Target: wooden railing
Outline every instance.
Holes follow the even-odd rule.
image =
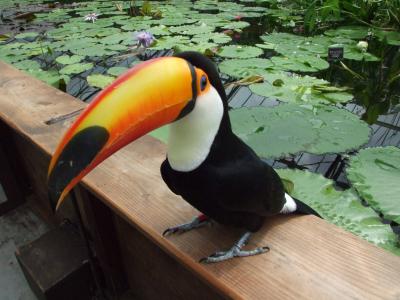
[[[189,220],[198,213],[183,200],[171,193],[161,179],[159,172],[160,165],[165,156],[165,145],[149,136],[145,136],[120,151],[101,164],[83,180],[77,194],[84,219],[90,233],[108,285],[118,292],[128,284],[137,299],[209,299],[228,298],[241,299],[400,299],[400,258],[393,255],[339,228],[313,216],[282,216],[271,218],[251,240],[250,247],[269,245],[270,253],[248,258],[234,259],[220,264],[204,265],[197,263],[199,259],[221,249],[229,247],[240,235],[240,230],[220,226],[206,227],[181,235],[164,238],[161,234],[165,228]],[[32,187],[39,207],[52,219],[52,213],[47,199],[46,175],[49,159],[63,133],[73,120],[70,115],[84,108],[86,104],[29,76],[0,61],[0,122],[7,127],[11,137],[4,147],[15,147],[20,161]],[[68,205],[64,205],[59,214],[68,214]]]

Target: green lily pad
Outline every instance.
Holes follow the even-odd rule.
[[[324,34],[330,36],[334,37],[336,36],[348,38],[356,40],[360,40],[366,38],[370,29],[368,27],[362,26],[343,26],[336,29],[333,29],[325,31]]]
[[[223,29],[239,30],[250,26],[250,23],[243,21],[238,21],[234,22],[231,22],[221,27]]]
[[[257,75],[261,75],[265,74],[265,70],[274,68],[274,65],[270,59],[258,58],[250,58],[248,59],[226,59],[222,61],[219,65],[220,72],[230,76],[237,79],[248,78],[246,77]]]
[[[199,52],[206,55],[208,53],[218,46],[217,44],[205,42],[203,43],[198,43],[200,44],[195,43],[181,44],[174,47],[173,48],[176,53],[178,53],[184,51],[194,51]]]
[[[375,30],[374,33],[377,36],[379,40],[383,42],[385,41],[390,45],[396,46],[400,46],[400,32],[396,31],[391,31]]]
[[[16,35],[15,38],[21,39],[28,38],[33,38],[37,36],[38,36],[39,33],[35,32],[27,32],[25,33],[21,33]]]
[[[101,88],[102,89],[109,85],[110,84],[115,80],[115,77],[108,76],[101,74],[94,74],[87,76],[88,85],[95,87]]]
[[[61,75],[62,74],[69,75],[74,74],[78,74],[93,68],[93,64],[91,63],[78,63],[74,64],[71,64],[64,67],[59,71]]]
[[[215,33],[201,34],[195,35],[191,40],[191,41],[199,44],[203,43],[207,43],[209,42],[217,44],[223,44],[227,43],[231,41],[231,37],[225,34],[221,33],[217,33],[213,32]]]
[[[170,26],[175,26],[179,25],[195,23],[198,20],[187,18],[175,18],[171,17],[169,18],[162,18],[158,23],[163,25]]]
[[[87,45],[87,47],[79,49],[75,49],[69,50],[73,53],[80,56],[87,56],[91,57],[96,56],[102,57],[100,56],[106,56],[115,54],[117,53],[111,50],[107,50],[103,45]]]
[[[183,45],[190,43],[189,37],[185,36],[175,35],[177,36],[171,36],[158,38],[155,43],[153,43],[150,47],[150,49],[159,50],[164,50],[171,49],[178,46]]]
[[[256,47],[250,46],[230,45],[229,46],[225,46],[221,47],[217,53],[220,56],[228,58],[251,58],[260,56],[264,53],[263,52],[262,50]]]
[[[47,71],[40,69],[29,69],[31,70],[27,70],[29,74],[38,79],[45,82],[50,85],[56,88],[59,88],[60,80],[64,77],[55,70],[51,70]]]
[[[363,149],[357,155],[350,158],[349,165],[346,171],[348,178],[361,197],[367,201],[375,210],[381,212],[385,218],[400,224],[400,202],[399,198],[400,192],[400,149],[392,146],[387,147],[382,147]]]
[[[305,37],[287,33],[270,33],[272,34],[260,36],[265,43],[263,44],[257,44],[257,46],[266,49],[274,50],[284,56],[287,62],[291,64],[295,68],[299,60],[302,63],[306,63],[310,67],[309,71],[312,72],[312,68],[322,70],[327,68],[327,62],[323,62],[320,57],[327,57],[329,47],[335,44],[341,44],[344,48],[344,58],[354,60],[378,61],[380,59],[369,52],[361,52],[357,47],[358,42],[351,39],[347,36],[323,36]]]
[[[295,154],[301,152],[306,152],[315,154],[336,153],[340,153],[359,148],[368,141],[370,130],[367,124],[361,120],[355,115],[346,110],[331,106],[322,106],[313,109],[307,106],[292,104],[282,105],[271,108],[261,107],[243,108],[231,110],[230,115],[232,121],[233,131],[238,135],[250,146],[254,149],[259,156],[267,158],[277,158]]]
[[[15,67],[21,70],[28,70],[26,71],[33,70],[37,70],[41,69],[40,65],[37,61],[31,60],[24,60],[13,64]]]
[[[119,34],[115,34],[108,36],[107,36],[99,40],[100,43],[107,45],[113,45],[118,44],[124,40],[133,39],[134,37],[132,33],[117,33]]]
[[[70,56],[68,55],[63,55],[56,58],[56,62],[57,62],[64,65],[74,64],[78,63],[84,59],[84,57],[83,56],[75,55]]]
[[[111,68],[107,70],[107,73],[114,76],[118,76],[122,74],[128,70],[128,68],[124,67],[111,67]]]
[[[290,75],[283,72],[266,72],[265,70],[264,74],[258,74],[264,77],[264,82],[250,85],[250,90],[254,93],[266,97],[274,98],[284,102],[291,102],[315,104],[321,103],[328,104],[344,103],[353,99],[353,96],[342,89],[337,88],[333,90],[328,81],[309,76],[302,76],[295,74]]]
[[[203,23],[204,24],[196,25],[198,24],[190,25],[186,25],[174,27],[169,27],[169,31],[173,33],[185,35],[193,35],[209,33],[213,32],[215,29],[215,27],[209,26],[208,25]]]
[[[279,176],[294,183],[294,187],[291,195],[312,207],[326,220],[364,239],[397,255],[400,255],[400,245],[397,235],[392,231],[390,226],[381,222],[379,217],[371,208],[363,206],[360,200],[353,190],[339,191],[334,188],[334,181],[325,178],[321,175],[305,171],[284,169],[277,169]]]
[[[167,26],[163,25],[158,25],[160,26],[156,26],[148,28],[147,31],[151,33],[155,36],[167,36],[172,34]]]
[[[280,70],[286,71],[309,72],[315,72],[329,68],[329,64],[327,61],[316,56],[306,55],[298,55],[296,56],[291,56],[287,57],[281,56],[277,56],[271,57],[271,60],[276,67],[275,70],[279,66]]]

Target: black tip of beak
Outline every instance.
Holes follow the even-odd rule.
[[[48,182],[48,190],[50,202],[54,211],[58,200],[64,190],[73,179],[77,176],[91,163],[98,153],[104,146],[109,138],[109,133],[105,128],[98,126],[92,126],[82,130],[72,137],[72,138],[66,145],[55,164],[53,169],[49,175]]]

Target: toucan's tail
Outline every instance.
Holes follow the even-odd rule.
[[[308,214],[314,215],[320,218],[323,218],[315,210],[303,202],[297,199],[292,197],[286,193],[285,194],[286,203],[280,212],[285,214],[287,213]]]

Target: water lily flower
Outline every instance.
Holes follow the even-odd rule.
[[[155,39],[152,33],[145,31],[140,31],[135,33],[135,40],[137,40],[137,45],[138,47],[143,46],[144,48],[148,48],[154,41]]]
[[[85,21],[92,21],[94,23],[97,19],[99,15],[100,17],[100,14],[95,13],[91,13],[87,15],[84,18]]]
[[[357,48],[362,52],[366,52],[368,48],[368,42],[364,41],[359,41],[357,45]]]

